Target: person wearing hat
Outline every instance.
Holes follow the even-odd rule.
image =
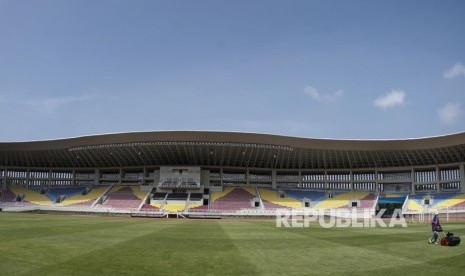
[[[433,217],[431,225],[432,226],[432,230],[433,234],[429,241],[430,241],[430,243],[438,244],[438,240],[437,242],[438,237],[438,233],[441,226],[439,222],[439,216],[438,218],[439,212],[437,211],[435,211],[434,217]]]

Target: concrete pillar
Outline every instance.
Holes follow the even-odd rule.
[[[100,171],[97,167],[94,171],[94,185],[99,185],[100,183]]]
[[[6,179],[7,169],[8,168],[4,167],[1,169],[3,170],[3,174],[1,178],[2,180],[2,189],[5,190],[6,190]]]
[[[156,170],[155,168],[154,173],[154,185],[157,186],[158,186],[158,185],[160,181],[160,169]]]
[[[353,193],[354,190],[354,186],[353,183],[354,185],[353,176],[353,172],[354,171],[350,170],[350,177],[349,182],[350,180],[349,184],[350,182],[350,189]]]
[[[52,187],[51,186],[52,176],[52,171],[50,168],[48,171],[47,187],[48,188]]]
[[[463,161],[462,164],[461,162],[459,166],[460,174],[460,182],[461,192],[464,193],[465,193],[465,164]]]
[[[25,187],[28,187],[29,183],[30,175],[30,171],[28,168],[26,171],[26,176],[25,180],[26,178],[25,182],[26,180]]]
[[[210,170],[201,170],[200,184],[204,186],[205,187],[210,187]]]
[[[326,169],[324,172],[324,189],[327,190],[328,190],[328,173]]]
[[[76,169],[74,168],[72,168],[72,177],[71,181],[73,187],[74,186],[76,185]]]
[[[271,182],[272,186],[272,189],[277,189],[277,173],[276,169],[272,169],[272,173],[271,178],[272,184]]]
[[[3,173],[0,179],[1,181],[1,186],[2,190],[6,190],[6,176],[7,172],[5,171],[7,171],[6,167],[4,167],[0,169],[3,170]]]
[[[411,187],[412,193],[416,193],[414,192],[415,190],[415,182],[416,184],[415,174],[413,168],[411,168]]]

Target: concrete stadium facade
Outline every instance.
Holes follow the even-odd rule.
[[[465,192],[465,133],[423,138],[391,140],[341,140],[304,138],[252,133],[194,131],[156,131],[97,135],[56,140],[0,143],[0,181],[3,188],[15,186],[56,186],[101,185],[113,183],[125,183],[151,187],[160,184],[160,171],[164,168],[199,168],[201,187],[238,186],[256,185],[276,189],[284,188],[335,191],[360,190],[375,192],[386,192],[431,193],[447,191]]]

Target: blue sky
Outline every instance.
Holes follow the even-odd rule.
[[[231,0],[201,1],[84,0],[50,1],[0,0],[0,141],[15,141],[53,139],[105,133],[159,130],[198,130],[255,132],[307,137],[345,139],[398,139],[441,135],[465,131],[465,1],[296,1],[243,1]]]

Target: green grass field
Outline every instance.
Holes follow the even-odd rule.
[[[0,275],[203,275],[338,275],[463,275],[465,268],[465,244],[454,247],[443,247],[428,244],[429,224],[409,223],[407,228],[338,228],[324,229],[315,224],[308,228],[276,228],[274,220],[267,221],[247,220],[196,220],[174,219],[138,219],[123,217],[0,213]],[[465,236],[465,223],[443,223],[444,229],[461,237]]]

